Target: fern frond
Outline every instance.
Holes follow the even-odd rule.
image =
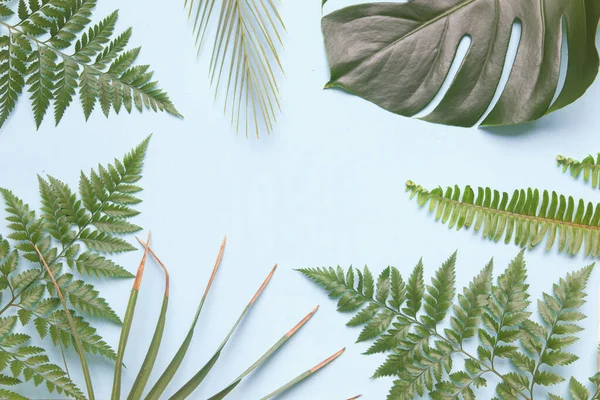
[[[531,313],[526,310],[530,304],[528,290],[526,267],[523,250],[511,261],[507,270],[497,278],[497,285],[492,286],[489,300],[486,305],[483,320],[485,327],[490,331],[491,335],[483,328],[479,329],[479,338],[482,343],[478,351],[481,357],[493,363],[496,357],[507,358],[513,355],[519,348],[512,344],[520,337],[520,326],[530,319]],[[523,364],[524,360],[519,360],[519,364]]]
[[[20,375],[25,382],[32,382],[36,387],[45,382],[46,389],[51,393],[55,391],[60,394],[75,398],[82,398],[83,394],[79,388],[74,384],[60,366],[50,363],[44,349],[32,346],[22,346],[10,352],[0,348],[0,352],[7,354],[10,358],[10,367],[15,381]],[[5,384],[6,380],[4,378],[0,383]]]
[[[24,342],[24,338],[11,332],[17,319],[21,325],[33,324],[41,339],[50,336],[53,344],[63,349],[77,347],[78,353],[100,354],[112,361],[116,360],[116,353],[97,333],[88,320],[93,317],[121,324],[120,319],[93,285],[69,272],[63,271],[64,262],[84,276],[131,278],[131,274],[99,253],[130,250],[134,248],[120,236],[141,229],[128,220],[139,213],[132,206],[140,202],[136,195],[143,189],[136,184],[141,178],[144,158],[149,138],[122,158],[106,166],[99,166],[88,175],[81,174],[81,198],[66,184],[51,176],[38,178],[42,206],[39,214],[8,189],[0,189],[6,205],[9,234],[7,240],[0,237],[0,291],[7,295],[0,313],[10,317],[0,317],[0,342],[5,338],[11,344]],[[34,378],[36,385],[44,381],[49,390],[63,391],[70,397],[81,398],[51,363],[41,364],[42,374],[38,378],[27,364],[31,359],[19,359],[11,361],[15,380],[22,370],[25,382]],[[9,359],[0,350],[0,365],[9,364]],[[62,310],[57,287],[68,303]],[[24,259],[38,265],[37,267],[22,263]],[[71,309],[72,319],[64,309]]]
[[[499,400],[518,399],[532,400],[537,385],[552,386],[564,380],[553,368],[572,364],[578,358],[564,350],[577,340],[577,334],[583,329],[575,323],[585,317],[579,310],[585,301],[585,291],[593,266],[589,266],[568,275],[553,286],[553,295],[544,294],[538,303],[542,324],[535,322],[531,317],[524,252],[522,251],[492,285],[492,261],[455,297],[454,280],[456,253],[449,258],[436,273],[425,294],[423,280],[423,266],[420,261],[405,286],[398,270],[388,267],[380,275],[378,281],[379,290],[374,296],[369,285],[364,286],[364,273],[359,273],[357,281],[352,267],[346,273],[340,268],[306,268],[299,271],[325,289],[331,297],[338,300],[338,311],[355,313],[349,326],[365,326],[359,336],[376,340],[365,354],[384,353],[388,356],[374,374],[375,378],[392,376],[396,378],[388,396],[388,400],[408,400],[427,394],[433,399],[476,399],[477,389],[488,385],[488,377],[501,380],[496,383],[496,395]],[[573,379],[570,385],[572,397],[589,399],[589,394],[583,385]],[[463,346],[469,340],[478,340],[477,353],[473,354]],[[448,328],[444,318],[451,308],[452,312]],[[388,289],[396,287],[397,296],[388,296]],[[510,364],[496,362],[498,358],[508,359]],[[592,380],[598,387],[600,379],[599,375]]]
[[[108,304],[105,299],[99,296],[99,292],[91,284],[87,284],[81,280],[74,280],[72,274],[66,273],[57,278],[56,280],[64,296],[66,296],[73,307],[81,314],[101,318],[114,323],[120,324],[121,320]],[[51,281],[46,277],[49,289],[52,293],[52,295],[56,295],[50,286]]]
[[[32,381],[35,386],[45,383],[46,387],[50,393],[55,392],[79,399],[84,395],[61,368],[51,363],[44,349],[36,346],[29,345],[30,336],[22,333],[12,333],[17,320],[15,316],[0,318],[0,372],[8,370],[11,376],[0,374],[0,385],[6,385],[11,386],[19,383]],[[0,397],[4,396],[11,399],[17,399],[22,397],[9,397],[10,391],[1,388]]]
[[[135,276],[112,261],[94,253],[90,252],[83,252],[76,260],[72,260],[80,274],[91,276],[94,276],[99,278],[103,277],[120,278],[132,278]]]
[[[107,360],[116,361],[116,353],[97,333],[96,329],[92,326],[80,316],[75,315],[74,318],[78,333],[81,339],[83,349],[90,354],[95,354],[104,356]],[[63,310],[58,310],[47,316],[41,315],[36,318],[36,329],[38,326],[45,326],[55,346],[62,342],[63,347],[68,348],[74,344],[73,339],[66,316]],[[37,332],[40,333],[39,329],[45,329],[40,327]]]
[[[255,130],[257,138],[263,127],[268,134],[272,133],[280,107],[278,86],[276,76],[276,69],[283,71],[278,54],[281,44],[281,33],[285,28],[277,8],[277,0],[226,0],[222,4],[214,0],[193,0],[186,4],[189,18],[194,20],[193,32],[199,54],[207,28],[214,15],[219,14],[210,65],[210,79],[217,92],[222,88],[225,94],[225,112],[231,114],[231,123],[239,133],[240,126],[244,127],[247,137],[250,130]]]
[[[576,201],[571,197],[566,197],[553,192],[534,190],[515,190],[512,196],[485,188],[477,188],[477,195],[470,186],[466,186],[462,192],[458,186],[444,190],[440,188],[430,191],[408,180],[407,187],[411,198],[416,197],[419,205],[424,207],[428,202],[430,212],[435,212],[435,218],[457,230],[472,228],[477,232],[482,231],[483,237],[491,240],[498,241],[504,238],[505,243],[509,243],[514,235],[514,243],[521,247],[536,247],[546,238],[546,250],[551,249],[556,242],[559,252],[566,252],[572,255],[578,254],[582,249],[586,255],[600,256],[600,205],[595,206],[582,200]]]
[[[56,125],[60,122],[66,109],[78,91],[86,120],[90,116],[98,100],[105,115],[108,116],[111,108],[118,114],[123,103],[130,113],[132,98],[138,110],[151,109],[155,111],[165,111],[174,115],[181,116],[165,92],[159,89],[147,66],[133,66],[139,50],[131,51],[125,50],[131,36],[131,28],[113,39],[118,13],[114,12],[98,23],[90,26],[92,11],[96,4],[96,0],[54,0],[50,1],[19,1],[17,6],[19,23],[12,25],[2,19],[14,14],[5,4],[0,7],[0,24],[8,30],[8,34],[0,38],[0,128],[13,110],[23,89],[27,87],[32,104],[36,126],[40,126],[49,108],[53,105]],[[80,34],[87,27],[87,31]]]
[[[591,184],[593,188],[598,188],[600,181],[600,153],[595,160],[594,156],[589,155],[580,161],[558,155],[557,160],[558,166],[562,168],[563,173],[569,171],[571,175],[574,179],[578,179],[583,171],[583,181]]]
[[[493,263],[491,260],[482,271],[470,282],[469,286],[464,288],[463,293],[458,295],[458,302],[452,306],[455,315],[451,319],[451,323],[452,329],[445,329],[446,335],[454,342],[462,346],[464,340],[472,337],[477,334],[477,329],[480,324],[487,305],[489,301],[492,282]]]
[[[553,286],[553,295],[543,293],[543,299],[538,301],[538,308],[544,326],[522,332],[521,343],[529,352],[538,356],[532,371],[528,371],[532,374],[530,392],[533,397],[534,385],[550,386],[562,382],[565,378],[548,368],[568,365],[578,360],[578,356],[561,350],[566,346],[578,340],[575,334],[580,332],[584,329],[575,323],[586,318],[578,309],[585,303],[585,289],[593,268],[593,264],[568,275]],[[573,380],[570,387],[577,388],[576,392],[581,392]]]

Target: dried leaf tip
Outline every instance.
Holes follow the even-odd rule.
[[[212,272],[208,283],[204,293],[204,297],[206,297],[211,287],[221,262],[225,247],[227,238],[226,235],[225,235],[222,241],[218,255]]]
[[[317,306],[307,315],[293,328],[285,335],[288,338],[295,334],[317,311],[319,308],[319,306]]]
[[[144,248],[144,252],[142,258],[142,259],[138,268],[133,286],[133,290],[139,291],[141,284],[144,270],[147,258],[149,247],[151,235],[149,231],[148,233],[147,240],[145,245]]]
[[[165,265],[159,258],[152,249],[153,248],[148,247],[148,251],[161,267],[163,269],[165,276],[165,296],[169,297],[170,278],[168,270]],[[142,246],[146,247],[146,243],[143,242],[140,238],[136,237],[138,241]]]
[[[263,283],[249,303],[249,306],[253,304],[258,298],[262,292],[266,287],[270,281],[274,274],[278,266],[276,263],[275,265]]]
[[[362,395],[359,395],[352,397],[347,400],[355,400],[361,397],[362,397]]]
[[[311,373],[314,373],[327,365],[332,362],[340,356],[345,352],[346,348],[344,348],[339,351],[310,370]]]

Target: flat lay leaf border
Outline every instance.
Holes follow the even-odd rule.
[[[211,56],[209,71],[211,85],[215,86],[215,98],[221,89],[225,93],[224,112],[230,115],[232,125],[238,133],[242,128],[248,138],[249,131],[253,130],[258,138],[263,130],[270,135],[274,129],[280,108],[278,77],[278,72],[284,73],[279,55],[285,26],[278,10],[279,0],[225,0],[221,2],[214,0],[185,0],[184,8],[188,11],[188,19],[193,20],[193,34],[199,55],[206,38],[205,36],[212,20],[218,20]]]
[[[569,273],[555,284],[551,292],[545,293],[537,303],[540,323],[532,319],[524,254],[523,250],[493,284],[493,261],[489,262],[457,297],[455,283],[456,253],[443,263],[432,278],[430,285],[425,285],[423,264],[420,260],[407,281],[395,267],[388,267],[376,278],[366,266],[363,271],[350,267],[346,272],[341,268],[306,268],[299,271],[327,291],[330,297],[338,300],[338,312],[355,314],[347,325],[351,327],[363,327],[357,342],[374,341],[365,354],[386,354],[385,362],[375,371],[374,378],[393,376],[395,380],[387,398],[391,400],[410,400],[427,392],[433,399],[475,399],[479,388],[495,383],[496,398],[532,400],[539,387],[550,387],[565,381],[564,373],[558,374],[553,368],[570,366],[570,373],[582,370],[571,365],[579,358],[565,349],[579,339],[578,334],[584,329],[576,323],[587,317],[578,310],[585,302],[585,289],[594,265]],[[600,372],[588,379],[594,384],[592,392],[573,376],[569,381],[570,399],[577,400],[600,398]],[[553,400],[563,399],[545,389],[547,396]],[[502,358],[511,363],[501,363]],[[456,363],[461,358],[465,363]]]
[[[38,178],[41,203],[39,214],[8,189],[0,189],[0,193],[5,200],[9,235],[0,239],[0,296],[4,297],[0,317],[0,397],[21,399],[25,397],[11,390],[10,386],[29,382],[36,386],[44,383],[49,393],[56,392],[74,398],[83,398],[83,393],[71,379],[66,366],[62,367],[50,361],[47,351],[48,346],[59,347],[63,353],[74,347],[83,363],[89,355],[98,354],[110,362],[116,361],[117,354],[103,339],[91,323],[96,320],[103,320],[121,326],[121,319],[92,284],[92,278],[125,279],[134,277],[131,273],[104,256],[136,249],[121,236],[137,232],[142,228],[128,221],[140,213],[134,207],[142,201],[137,196],[143,189],[138,185],[150,136],[120,160],[91,170],[89,174],[81,172],[79,186],[79,196],[66,184],[51,176]],[[33,325],[40,339],[15,331],[18,325]]]
[[[55,124],[59,123],[74,98],[78,93],[86,121],[98,103],[104,114],[108,117],[111,109],[118,114],[123,108],[129,113],[135,108],[139,110],[165,111],[176,116],[181,116],[165,92],[158,88],[158,83],[152,80],[153,74],[148,65],[134,65],[141,48],[125,50],[132,35],[131,27],[117,36],[113,35],[119,12],[114,12],[95,25],[91,25],[92,13],[97,0],[20,0],[16,3],[18,23],[8,23],[15,12],[10,7],[10,0],[0,0],[0,26],[9,32],[0,37],[0,127],[4,125],[25,89],[29,92],[36,125],[39,128],[49,108],[53,105]]]
[[[472,39],[466,55],[442,100],[431,113],[421,119],[431,122],[466,127],[477,125],[491,104],[500,82],[505,62],[513,24],[519,20],[522,27],[518,50],[506,84],[497,102],[481,123],[485,126],[511,125],[533,121],[570,104],[581,97],[597,76],[599,61],[595,41],[600,15],[600,5],[594,0],[580,0],[572,2],[549,0],[528,3],[517,0],[453,0],[442,2],[427,0],[414,0],[404,3],[369,3],[347,7],[324,16],[322,26],[331,77],[325,88],[339,88],[361,97],[397,114],[410,117],[422,111],[437,95],[448,74],[460,42],[466,35]],[[559,82],[563,18],[566,26],[569,55],[565,82],[557,98],[553,101]]]
[[[550,250],[556,243],[559,252],[575,255],[583,251],[586,256],[598,257],[600,253],[600,203],[596,204],[557,193],[528,188],[514,191],[512,195],[485,187],[480,187],[475,190],[468,186],[461,190],[458,186],[428,190],[412,181],[406,181],[406,191],[410,193],[410,198],[416,200],[420,207],[427,207],[430,213],[435,213],[435,219],[457,230],[473,228],[474,232],[481,232],[483,237],[497,242],[503,239],[507,245],[514,237],[514,243],[519,246],[533,248],[546,240],[545,249]],[[600,153],[596,162],[591,155],[580,162],[563,156],[556,157],[558,164],[565,172],[569,171],[575,179],[582,177],[584,182],[590,182],[594,188],[598,187],[600,172]]]
[[[136,276],[104,257],[103,253],[114,254],[136,249],[121,236],[141,231],[140,227],[127,220],[140,214],[134,207],[142,201],[135,196],[143,189],[138,186],[149,141],[149,137],[119,160],[80,175],[79,196],[66,184],[51,176],[38,178],[42,206],[39,215],[8,189],[0,189],[6,205],[9,234],[6,239],[0,237],[0,313],[0,398],[23,400],[27,398],[11,388],[16,385],[29,383],[37,387],[43,383],[49,393],[56,392],[70,398],[95,400],[95,396],[89,356],[97,353],[115,365],[111,400],[120,400],[122,393],[122,379],[127,345],[148,254],[154,258],[164,271],[165,289],[160,313],[148,350],[127,398],[131,400],[142,399],[155,365],[165,329],[170,290],[170,280],[167,268],[150,247],[149,236],[145,243],[138,239],[145,249]],[[191,344],[199,317],[222,260],[225,244],[224,239],[211,275],[186,337],[168,365],[144,398],[149,399],[163,398],[166,389],[178,371]],[[191,379],[169,398],[187,399],[204,380],[216,364],[229,341],[268,285],[276,270],[275,266],[245,308],[215,353]],[[123,321],[88,280],[92,278],[135,278]],[[209,399],[223,399],[293,337],[317,311],[317,306],[227,386]],[[343,349],[264,396],[262,400],[271,399],[309,378],[338,358],[343,353]],[[113,350],[99,335],[90,322],[95,319],[109,321],[121,327],[121,335],[117,351]],[[87,396],[70,377],[65,354],[71,347],[78,354],[85,382]],[[64,368],[52,362],[45,348],[36,344],[59,346],[63,358]],[[16,331],[19,324],[23,326],[33,324],[40,340]],[[3,295],[11,296],[2,302]]]

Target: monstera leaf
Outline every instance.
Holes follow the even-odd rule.
[[[338,87],[364,98],[392,112],[411,117],[425,108],[440,90],[456,55],[458,45],[464,37],[471,37],[470,46],[456,76],[438,106],[423,119],[431,122],[460,126],[473,126],[480,120],[490,105],[499,84],[506,59],[513,25],[521,22],[521,33],[517,53],[508,80],[496,104],[483,121],[482,125],[507,125],[532,121],[573,102],[585,92],[597,75],[599,62],[595,39],[600,13],[600,4],[595,0],[416,0],[406,3],[374,3],[347,7],[324,17],[322,24],[331,71],[331,80],[325,87]],[[563,27],[567,37],[568,65],[564,86],[553,103],[559,81]]]

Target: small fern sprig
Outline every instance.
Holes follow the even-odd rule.
[[[591,180],[591,184],[594,189],[598,187],[600,182],[600,154],[598,154],[595,160],[592,155],[589,155],[580,161],[576,160],[559,155],[557,159],[558,166],[562,168],[563,173],[569,171],[574,179],[578,179],[583,171],[583,178],[584,182],[589,183]]]
[[[112,164],[92,169],[89,174],[81,173],[78,195],[66,184],[51,176],[38,178],[42,206],[38,213],[8,189],[0,189],[0,193],[5,200],[9,234],[6,238],[0,237],[0,293],[5,299],[0,315],[15,321],[8,331],[10,335],[17,321],[23,326],[33,324],[41,341],[65,349],[78,348],[86,353],[102,355],[111,362],[117,358],[116,353],[98,334],[91,321],[99,319],[121,325],[121,319],[89,281],[90,277],[111,278],[133,278],[132,274],[105,257],[106,255],[135,249],[122,235],[140,231],[139,227],[128,220],[138,214],[134,206],[141,201],[137,196],[142,189],[137,183],[141,178],[144,158],[150,137],[120,160],[116,159]],[[57,383],[46,384],[48,389],[66,393],[71,397],[81,398],[81,393],[61,368],[52,364],[48,368],[49,378],[56,379]],[[0,373],[12,365],[0,363]],[[19,369],[9,369],[16,380]],[[28,381],[33,376],[28,372],[22,376]],[[34,377],[35,385],[44,381]],[[3,345],[0,331],[0,350]],[[51,369],[60,371],[52,374]]]
[[[104,114],[108,116],[111,108],[118,114],[123,107],[129,114],[134,107],[141,111],[145,108],[181,116],[165,92],[158,88],[157,82],[152,81],[153,72],[145,65],[133,65],[141,48],[126,50],[132,31],[128,29],[117,37],[113,37],[118,15],[116,11],[95,25],[91,25],[92,12],[97,0],[19,0],[17,8],[18,23],[8,23],[7,18],[15,14],[6,0],[0,0],[0,24],[8,32],[0,38],[0,127],[4,124],[15,107],[19,97],[26,88],[30,94],[36,127],[40,126],[48,109],[53,105],[56,125],[60,122],[66,110],[78,91],[86,121],[98,102]],[[81,34],[88,27],[87,31]]]
[[[541,192],[537,189],[515,190],[512,196],[489,188],[477,188],[477,195],[470,186],[466,186],[462,192],[458,186],[449,187],[445,190],[437,188],[430,191],[408,180],[406,187],[411,199],[415,198],[420,206],[426,206],[429,202],[429,211],[435,214],[435,219],[457,230],[472,228],[477,232],[481,230],[484,237],[496,241],[503,239],[508,244],[514,236],[514,243],[521,247],[536,247],[546,238],[546,250],[550,250],[556,242],[560,252],[576,255],[583,248],[586,255],[600,256],[600,206],[595,206],[580,199],[576,202],[572,197],[546,191]]]
[[[424,282],[422,262],[417,265],[406,282],[395,267],[387,267],[376,280],[366,266],[362,272],[351,267],[345,272],[340,268],[307,268],[299,271],[327,291],[332,298],[338,299],[338,312],[356,313],[347,326],[363,326],[357,342],[375,339],[365,354],[386,353],[388,358],[375,372],[374,377],[392,376],[396,378],[388,396],[390,400],[412,399],[427,392],[434,399],[474,399],[477,389],[487,385],[490,377],[497,378],[496,394],[499,399],[533,399],[533,393],[540,386],[550,386],[563,382],[564,378],[553,371],[552,367],[570,365],[578,359],[576,355],[565,352],[565,348],[578,340],[577,333],[583,329],[575,323],[586,317],[578,310],[585,301],[585,288],[594,265],[569,274],[555,285],[551,294],[544,293],[537,306],[542,322],[534,322],[531,317],[525,261],[522,251],[493,285],[493,263],[489,263],[456,298],[454,281],[456,253],[442,264],[427,287]],[[574,399],[590,399],[588,389],[572,377],[569,388]],[[477,340],[477,353],[470,353],[465,347]],[[464,370],[457,370],[455,361],[460,358],[464,360]],[[504,369],[498,359],[511,360],[511,366]],[[596,375],[591,379],[594,383],[597,399],[599,379]],[[443,329],[440,325],[446,325],[450,313],[449,327]],[[551,395],[554,400],[560,396]]]

